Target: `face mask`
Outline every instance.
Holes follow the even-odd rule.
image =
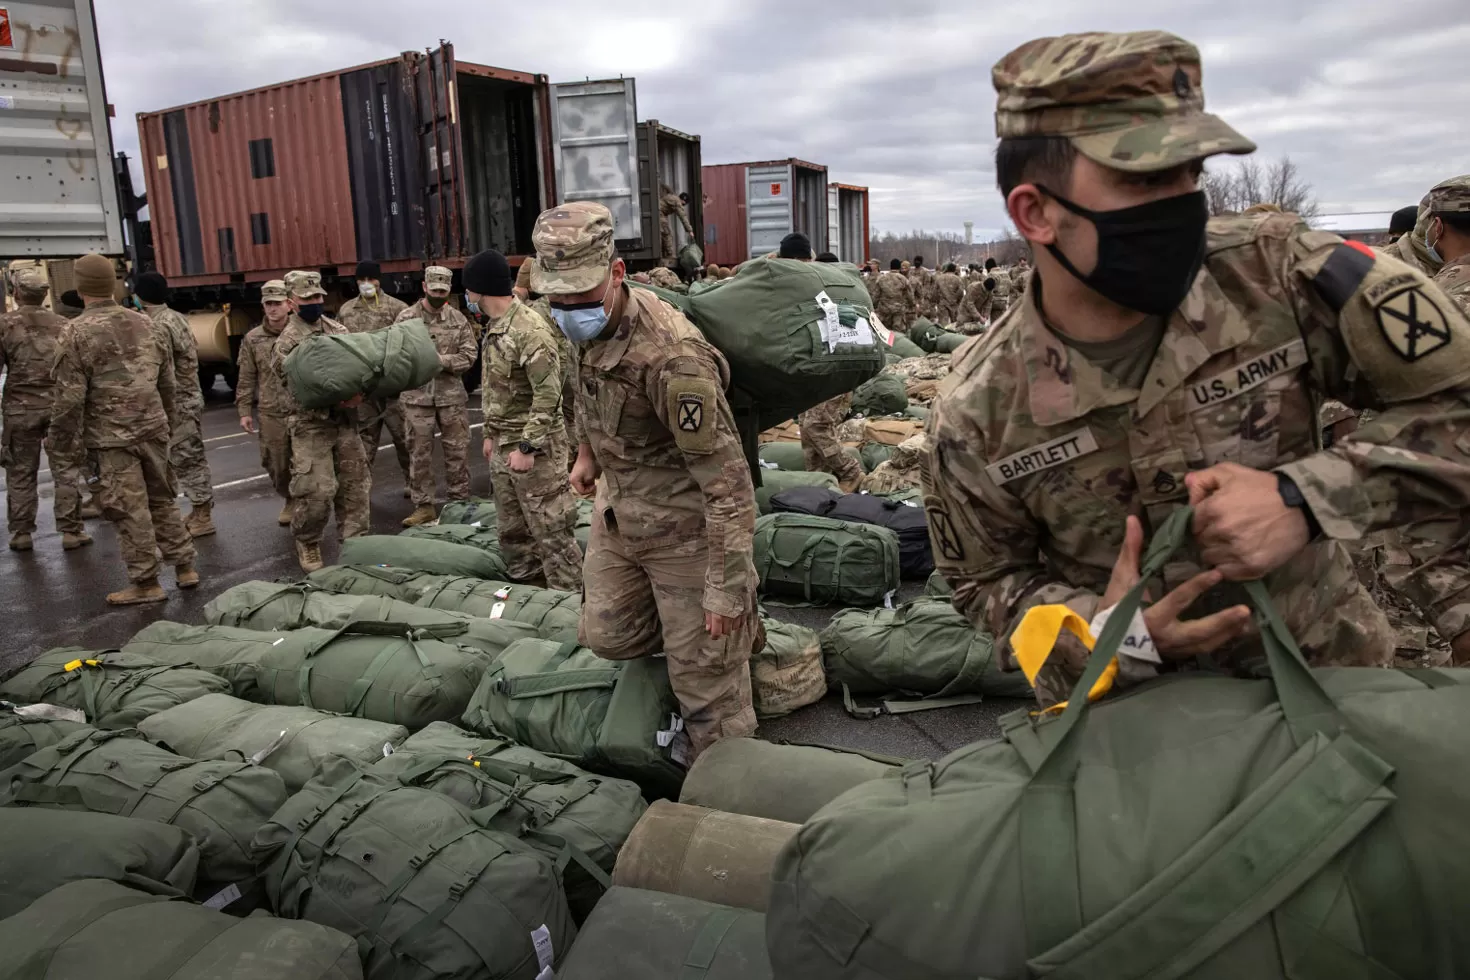
[[[1434,262],[1441,263],[1444,261],[1437,249],[1436,244],[1431,244],[1429,240],[1431,232],[1434,226],[1433,220],[1431,221],[1425,232],[1425,244],[1426,250],[1429,256]]]
[[[301,304],[298,308],[297,312],[299,317],[309,324],[314,324],[319,320],[323,313],[323,304],[319,303],[311,303],[309,304]]]
[[[476,301],[468,300],[466,302],[466,309],[468,313],[478,316],[481,315],[481,309],[479,305]]]
[[[448,301],[448,296],[437,296],[431,295],[427,297],[428,304],[431,308],[437,310],[445,306]]]
[[[373,299],[377,294],[377,288],[370,282],[360,282],[358,285],[360,296],[366,299]]]
[[[602,297],[597,301],[572,304],[552,304],[552,314],[564,335],[573,343],[585,343],[598,337],[606,327],[608,318],[604,305],[611,283],[610,279]]]
[[[1124,308],[1147,314],[1166,315],[1176,309],[1187,295],[1203,262],[1208,211],[1206,196],[1201,190],[1132,207],[1108,211],[1091,211],[1037,185],[1044,192],[1068,210],[1092,222],[1098,234],[1097,263],[1092,273],[1084,276],[1053,243],[1045,247],[1067,271],[1090,288]]]

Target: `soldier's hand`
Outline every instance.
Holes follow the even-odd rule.
[[[578,456],[569,476],[570,485],[576,493],[584,497],[591,496],[595,491],[595,482],[599,474],[599,469],[591,453],[580,449]]]
[[[738,632],[743,627],[745,616],[729,617],[706,611],[705,616],[705,629],[709,636],[716,639]]]
[[[1223,463],[1186,476],[1191,505],[1195,507],[1193,526],[1203,561],[1234,582],[1258,579],[1282,566],[1309,543],[1310,534],[1306,518],[1298,508],[1287,506],[1279,493],[1277,474],[1230,463]]]
[[[531,471],[534,466],[534,455],[525,454],[516,449],[509,454],[507,460],[508,466],[513,472],[520,473],[525,473]]]
[[[482,446],[482,453],[487,462],[492,461],[495,451],[495,443],[493,439],[489,438],[484,438]]]
[[[256,424],[253,416],[247,416],[240,419],[241,428],[247,433],[253,435],[256,433]]]
[[[340,403],[338,407],[342,409],[351,409],[360,406],[364,400],[364,396],[360,393],[351,398]]]

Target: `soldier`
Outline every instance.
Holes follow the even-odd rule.
[[[65,550],[73,550],[93,543],[82,522],[78,466],[58,453],[57,445],[77,440],[49,436],[55,388],[52,373],[68,320],[41,308],[50,287],[43,268],[16,271],[11,280],[18,309],[0,315],[0,371],[5,374],[3,400],[0,404],[0,451],[6,474],[7,514],[11,551],[32,551],[38,505],[37,482],[42,448],[45,444],[53,476],[55,521]]]
[[[989,287],[991,296],[988,313],[990,324],[995,324],[1011,305],[1012,281],[1007,271],[999,267],[995,259],[991,257],[986,259],[985,266],[988,279],[993,280],[994,285]]]
[[[1416,222],[1412,230],[1404,234],[1383,249],[1384,253],[1417,268],[1426,276],[1431,278],[1438,274],[1443,264],[1440,259],[1431,253],[1427,245],[1427,233],[1433,218],[1430,207],[1430,195],[1426,194],[1418,205]]]
[[[924,317],[933,320],[937,317],[929,271],[924,267],[924,256],[915,256],[912,263],[905,271],[913,290],[916,307],[916,316]]]
[[[134,290],[144,312],[163,333],[170,343],[175,381],[174,392],[175,404],[174,429],[170,437],[170,464],[177,480],[191,504],[191,511],[185,521],[185,527],[193,538],[215,535],[217,529],[212,519],[213,494],[211,473],[202,438],[201,423],[204,401],[199,378],[197,344],[187,320],[183,315],[168,307],[169,288],[166,279],[158,272],[147,272],[137,277]]]
[[[264,320],[245,335],[240,348],[236,400],[242,430],[259,438],[261,463],[284,504],[277,523],[288,527],[292,521],[290,454],[288,416],[291,400],[283,385],[283,379],[271,366],[275,345],[289,318],[291,310],[284,280],[271,280],[260,289]],[[258,428],[254,415],[259,412]]]
[[[663,652],[694,754],[724,737],[749,736],[756,728],[748,663],[758,630],[752,543],[756,507],[750,473],[724,392],[730,380],[727,362],[686,318],[648,291],[626,287],[624,263],[615,253],[612,215],[600,204],[576,201],[542,213],[533,232],[538,264],[532,280],[536,289],[550,297],[558,326],[579,349],[578,457],[570,478],[574,491],[597,495],[586,565],[580,641],[604,659],[629,659]]]
[[[957,330],[968,335],[976,335],[984,331],[991,306],[992,291],[996,288],[996,278],[976,272],[967,283],[957,318]]]
[[[1418,216],[1418,207],[1412,205],[1399,209],[1392,214],[1390,223],[1388,244],[1392,244],[1405,234],[1412,232]]]
[[[923,490],[939,569],[955,587],[955,607],[1003,641],[1033,605],[1064,603],[1088,620],[1137,581],[1144,522],[1155,528],[1179,506],[1195,505],[1196,553],[1171,565],[1143,618],[1159,657],[1169,665],[1197,659],[1225,668],[1248,665],[1261,651],[1237,582],[1262,577],[1311,662],[1377,666],[1391,662],[1396,639],[1383,613],[1360,585],[1344,543],[1405,522],[1441,520],[1440,548],[1455,541],[1420,596],[1461,661],[1470,655],[1464,516],[1470,501],[1470,460],[1458,420],[1470,391],[1470,323],[1420,271],[1282,214],[1210,218],[1199,181],[1205,157],[1253,151],[1253,144],[1203,109],[1198,50],[1173,34],[1149,32],[1044,38],[1021,46],[995,66],[998,181],[1017,229],[1033,246],[1036,267],[1026,299],[957,357],[929,419]],[[1377,401],[1382,414],[1341,444],[1322,449],[1317,405],[1324,394],[1355,406]],[[1043,704],[1068,698],[1085,659],[1081,644],[1063,639],[1034,679]],[[1120,684],[1155,673],[1161,665],[1125,655]]]
[[[569,439],[574,430],[576,377],[577,372],[575,351],[570,343],[559,330],[553,329],[552,333],[558,345],[558,357],[562,366],[563,382],[562,413]],[[518,270],[513,294],[549,324],[554,323],[548,298],[529,290],[530,277],[537,261],[533,257],[524,260]]]
[[[800,232],[793,232],[783,237],[776,254],[778,258],[792,259],[809,262],[813,260],[813,250],[808,236]]]
[[[921,433],[910,437],[892,449],[888,459],[881,463],[862,479],[861,486],[862,493],[881,494],[919,488],[921,481],[921,469],[926,449],[925,436]]]
[[[907,333],[918,311],[911,281],[902,273],[900,260],[894,258],[890,263],[890,272],[877,276],[868,286],[874,309],[886,327],[896,332]]]
[[[650,284],[671,290],[679,290],[683,284],[672,270],[664,267],[656,267],[648,272],[648,279]]]
[[[512,293],[509,265],[501,253],[488,249],[467,262],[462,273],[466,298],[490,319],[486,328],[481,391],[484,414],[483,453],[489,463],[502,549],[512,581],[533,581],[560,591],[582,591],[582,553],[573,533],[579,511],[567,479],[570,449],[561,406],[564,390],[561,333]]]
[[[119,547],[131,585],[106,597],[108,604],[130,605],[165,601],[166,595],[158,581],[159,557],[175,567],[177,585],[182,589],[195,588],[201,580],[194,566],[195,550],[176,503],[168,446],[175,407],[172,355],[169,342],[147,317],[121,307],[115,300],[116,277],[112,261],[94,253],[77,260],[74,266],[77,288],[86,308],[63,334],[54,371],[55,393],[52,434],[61,433],[68,444],[57,448],[76,459],[84,447],[97,455],[104,515],[116,525]]]
[[[944,272],[935,277],[934,288],[940,324],[951,325],[958,322],[959,310],[965,294],[965,282],[958,274],[956,264],[950,263],[945,266]]]
[[[798,416],[798,423],[807,471],[829,473],[836,477],[843,492],[851,493],[857,490],[864,474],[861,464],[846,453],[837,435],[837,428],[851,412],[853,394],[849,393],[821,403]]]
[[[371,478],[358,431],[358,410],[364,398],[360,394],[332,408],[306,409],[293,396],[285,377],[285,359],[301,343],[315,334],[348,334],[346,326],[324,315],[325,294],[319,273],[293,270],[284,279],[291,311],[272,351],[270,362],[275,384],[284,396],[290,453],[291,526],[298,562],[307,574],[322,567],[320,544],[330,513],[335,510],[339,533],[344,540],[369,531]]]
[[[695,233],[688,216],[685,201],[666,184],[661,184],[660,211],[661,258],[666,261],[674,260],[678,251],[675,230],[669,219],[675,216],[682,225],[686,235],[690,241],[694,240]]]
[[[1431,255],[1444,263],[1434,281],[1470,315],[1470,174],[1449,179],[1437,185],[1430,191],[1430,218],[1426,230],[1426,248]]]
[[[345,302],[338,312],[338,321],[352,333],[361,333],[382,330],[393,324],[409,305],[382,290],[380,263],[361,260],[356,269],[358,296]],[[374,462],[383,430],[387,428],[405,481],[403,497],[409,499],[410,459],[403,415],[398,398],[366,399],[357,410],[359,417],[358,423],[367,467],[370,472]]]
[[[399,313],[399,320],[422,319],[434,341],[442,369],[439,375],[422,387],[400,395],[410,454],[410,493],[416,509],[401,523],[407,528],[437,520],[435,505],[436,480],[433,471],[433,449],[436,424],[439,430],[449,501],[466,500],[471,495],[468,461],[469,426],[467,412],[468,395],[462,377],[476,361],[478,350],[474,330],[465,315],[448,304],[454,274],[445,267],[431,266],[425,270],[424,299]]]

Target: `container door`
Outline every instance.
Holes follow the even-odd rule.
[[[827,250],[835,252],[840,260],[844,262],[852,262],[853,258],[849,255],[841,236],[839,197],[841,193],[838,185],[828,184],[828,204],[827,217],[828,223],[827,244]]]
[[[793,207],[795,196],[792,167],[788,164],[750,166],[746,168],[747,204],[748,253],[741,261],[778,251],[782,239],[793,231]]]
[[[552,85],[552,127],[558,203],[593,200],[606,206],[613,215],[616,241],[621,248],[635,248],[644,243],[640,202],[636,94],[634,79],[619,79]]]
[[[415,63],[415,89],[419,122],[419,145],[423,160],[422,172],[424,186],[427,257],[433,259],[460,257],[465,254],[465,189],[463,176],[455,61],[452,43],[441,43],[439,48],[428,52]]]
[[[0,255],[15,257],[75,256],[92,250],[121,256],[124,246],[117,189],[113,174],[112,146],[92,0],[38,3],[0,1],[0,172],[7,178],[0,182]]]

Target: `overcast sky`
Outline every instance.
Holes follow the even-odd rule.
[[[1092,0],[1017,0],[1013,2],[710,0],[689,4],[563,0],[313,0],[96,0],[109,99],[117,106],[114,134],[118,147],[137,159],[135,114],[336,69],[451,40],[463,60],[549,75],[553,82],[623,75],[636,77],[639,115],[702,136],[705,163],[796,157],[828,166],[831,180],[871,186],[873,226],[882,230],[954,230],[974,220],[978,238],[1003,226],[1004,212],[994,184],[992,65],[1007,51],[1032,37],[1088,30],[1167,29],[1202,48],[1207,105],[1260,145],[1260,159],[1291,155],[1316,190],[1324,212],[1392,210],[1415,202],[1439,179],[1470,170],[1470,70],[1470,3],[1465,0],[1128,0],[1103,13]]]

